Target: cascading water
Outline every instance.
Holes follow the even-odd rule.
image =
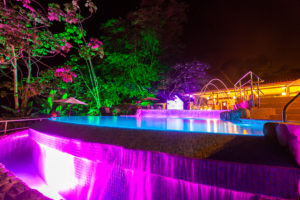
[[[22,131],[12,135],[6,136],[2,136],[0,140],[0,163],[4,164],[6,169],[12,172],[19,178],[32,188],[38,190],[46,196],[55,199],[61,199],[61,196],[55,191],[47,186],[40,173],[40,158],[42,157],[41,153],[41,149],[37,142],[28,137],[28,131]]]
[[[8,136],[5,140],[0,140],[0,147],[8,150],[0,153],[0,162],[12,164],[10,168],[14,173],[14,166],[23,166],[18,159],[22,156],[27,161],[31,162],[33,170],[24,170],[24,172],[37,174],[47,183],[47,187],[59,193],[64,199],[71,200],[141,200],[150,200],[187,199],[191,200],[206,199],[250,199],[268,196],[279,196],[285,198],[293,198],[295,194],[294,188],[280,189],[287,183],[297,186],[300,172],[296,170],[282,172],[282,169],[266,166],[241,164],[181,157],[164,153],[126,149],[122,147],[112,145],[86,142],[54,136],[30,129],[29,136],[25,134]],[[261,177],[265,177],[263,182]]]

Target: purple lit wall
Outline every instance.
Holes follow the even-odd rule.
[[[80,200],[84,199],[95,200],[107,199],[128,200],[139,200],[200,199],[246,199],[273,198],[278,197],[290,199],[295,199],[300,175],[298,169],[226,162],[186,158],[164,153],[124,149],[123,147],[105,144],[92,143],[52,136],[30,129],[28,134],[12,135],[0,140],[0,155],[0,161],[6,165],[14,172],[16,171],[19,176],[26,179],[25,182],[31,186],[35,184],[32,180],[33,174],[40,175],[39,185],[34,187],[56,199]],[[27,166],[19,159],[23,158],[31,162]],[[29,173],[31,178],[26,178]]]
[[[255,197],[272,196],[278,196],[288,198],[294,197],[300,175],[298,170],[283,170],[275,167],[256,165],[249,165],[208,160],[203,160],[180,157],[163,153],[126,149],[119,146],[95,143],[83,142],[49,135],[30,129],[29,133],[30,137],[38,143],[42,151],[42,169],[41,173],[44,179],[50,187],[58,191],[60,195],[67,199],[87,199],[91,200],[96,199],[121,199],[136,200],[143,199],[147,200],[186,199],[250,199]],[[289,187],[286,187],[288,182]]]
[[[220,113],[223,112],[228,111],[226,110],[144,110],[142,109],[137,111],[137,115],[141,116],[142,117],[164,117],[183,118],[191,118],[210,119],[220,119]]]

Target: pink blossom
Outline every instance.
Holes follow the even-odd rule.
[[[97,48],[101,48],[99,47],[103,45],[103,43],[102,42],[95,38],[91,38],[89,43],[88,46],[89,46],[94,50],[99,49]]]
[[[57,68],[54,74],[55,77],[62,77],[63,81],[67,83],[68,82],[73,82],[73,77],[75,78],[78,76],[73,72],[71,72],[72,68],[71,66],[66,66],[68,65],[65,66],[61,68]]]
[[[28,9],[33,12],[35,12],[35,11],[32,7],[25,3],[24,2],[23,7]]]

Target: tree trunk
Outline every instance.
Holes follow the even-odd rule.
[[[27,68],[28,72],[27,79],[26,78],[26,83],[24,95],[24,99],[22,101],[21,107],[23,114],[26,114],[27,104],[29,97],[29,88],[31,80],[31,69],[32,71],[31,64],[31,59],[29,55],[28,62],[29,63],[26,63]]]
[[[14,85],[14,104],[15,102],[14,109],[17,111],[19,111],[19,100],[18,96],[19,98],[18,91],[18,81],[17,64],[17,60],[15,56],[15,51],[13,46],[11,47],[12,49],[13,59],[12,63],[13,69]]]

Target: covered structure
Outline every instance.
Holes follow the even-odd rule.
[[[291,97],[300,92],[300,79],[279,82],[265,83],[259,77],[257,80],[249,79],[248,81],[242,82],[244,80],[240,79],[233,88],[218,89],[218,88],[211,90],[207,90],[195,93],[192,94],[195,100],[191,106],[191,109],[198,110],[221,110],[234,109],[235,105],[247,102],[255,107],[259,107],[261,98],[266,98]]]

